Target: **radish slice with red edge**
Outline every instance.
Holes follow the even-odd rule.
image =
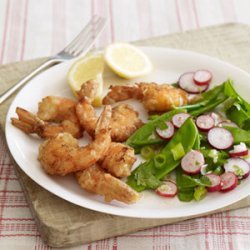
[[[225,164],[224,165],[225,172],[232,172],[237,176],[240,178],[247,178],[249,176],[250,172],[250,167],[249,163],[245,160],[241,158],[229,158]]]
[[[196,124],[199,129],[203,131],[208,131],[215,126],[215,122],[213,118],[209,115],[203,115],[199,116],[196,120]]]
[[[167,128],[165,129],[156,128],[156,132],[159,137],[165,140],[168,140],[172,138],[174,134],[175,130],[174,125],[173,126],[172,122],[168,121],[166,122]]]
[[[190,117],[190,114],[184,113],[180,113],[178,114],[177,114],[172,117],[172,121],[173,125],[177,128],[180,128],[182,125],[186,120],[187,119]]]
[[[245,144],[246,143],[241,143],[238,145],[234,145],[234,149],[230,151],[229,150],[229,155],[232,157],[237,157],[244,156],[248,155],[248,149]]]
[[[214,119],[215,125],[216,126],[222,122],[223,120],[224,122],[224,117],[223,117],[219,114],[215,112],[212,112],[207,115],[209,115]]]
[[[163,184],[162,184],[155,190],[158,195],[165,197],[174,197],[177,193],[177,187],[175,183],[171,181],[164,181]]]
[[[238,184],[238,179],[236,175],[234,173],[230,172],[227,172],[225,173],[220,176],[221,178],[221,190],[222,192],[226,192],[234,189]]]
[[[179,79],[178,82],[179,87],[191,94],[196,94],[201,93],[207,90],[208,89],[208,85],[200,86],[196,85],[193,79],[195,73],[193,72],[188,72],[183,74],[182,74]]]
[[[196,85],[200,86],[204,86],[204,85],[206,86],[211,82],[212,78],[212,73],[210,71],[206,70],[197,70],[194,74],[194,75],[193,79]]]
[[[205,162],[203,154],[200,151],[196,150],[192,150],[186,154],[182,159],[181,162],[181,166],[184,172],[188,174],[193,175],[200,173],[201,168],[204,164]]]
[[[210,129],[207,135],[208,141],[210,145],[216,149],[221,150],[229,149],[233,145],[234,139],[230,131],[229,131],[224,128],[216,127],[211,129]]]
[[[211,184],[211,186],[207,187],[207,190],[210,192],[220,191],[221,189],[221,179],[219,175],[213,174],[206,174],[205,176],[210,180]]]

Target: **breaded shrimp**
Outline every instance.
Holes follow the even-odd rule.
[[[145,108],[150,112],[163,112],[168,111],[175,107],[181,106],[187,104],[188,100],[188,94],[183,90],[172,86],[167,84],[145,83],[141,83],[131,86],[111,86],[109,92],[103,100],[103,104],[112,104],[116,102],[133,98],[142,101]]]
[[[111,125],[110,123],[111,129],[111,136],[113,141],[120,142],[126,141],[135,131],[143,125],[142,121],[140,120],[138,116],[139,116],[138,112],[133,109],[130,105],[126,104],[120,104],[114,107],[113,106],[112,112]]]
[[[97,93],[97,91],[99,87],[99,83],[95,80],[90,80],[81,85],[81,89],[76,93],[78,98],[78,100],[80,100],[85,97],[87,97],[91,103],[95,97]]]
[[[73,100],[67,98],[56,96],[47,96],[41,100],[38,105],[38,111],[37,115],[40,119],[44,121],[57,122],[61,122],[65,120],[69,120],[75,123],[79,123],[78,118],[77,118],[75,109],[77,102]]]
[[[106,106],[103,111],[98,120],[95,132],[95,140],[86,146],[80,147],[77,140],[67,133],[63,133],[59,134],[55,137],[47,140],[40,145],[38,159],[44,169],[48,174],[55,175],[59,175],[63,176],[70,173],[85,169],[93,165],[106,154],[111,142],[109,125],[111,117],[111,106]]]
[[[136,202],[139,198],[139,194],[125,183],[118,179],[107,173],[98,166],[95,165],[90,167],[85,170],[77,172],[76,175],[77,180],[81,187],[86,190],[97,194],[104,195],[106,203],[113,200],[117,200],[129,204]]]
[[[112,116],[110,124],[111,130],[111,135],[112,141],[118,142],[122,142],[128,139],[129,136],[135,132],[138,128],[142,126],[143,122],[139,119],[138,114],[130,105],[126,104],[120,104],[112,109]],[[87,97],[83,97],[81,101],[80,100],[76,107],[76,112],[79,120],[84,129],[88,132],[89,135],[93,137],[96,124],[96,119],[95,111],[93,107],[90,103]]]
[[[94,133],[97,121],[97,119],[94,107],[91,104],[90,100],[86,97],[82,97],[82,98],[76,106],[76,113],[83,129],[92,137],[94,137]]]
[[[69,133],[76,138],[80,138],[82,135],[82,130],[83,130],[80,125],[79,122],[75,123],[69,120],[65,120],[60,123],[50,123],[42,120],[37,116],[22,108],[18,107],[16,109],[17,116],[18,114],[18,119],[16,118],[11,118],[11,121],[14,126],[18,128],[24,132],[28,134],[34,134],[34,133],[38,135],[42,138],[50,138],[55,136],[59,133],[65,132]]]
[[[130,175],[132,166],[136,160],[135,154],[134,153],[134,149],[128,146],[121,143],[116,143],[112,142],[104,158],[99,161],[100,166],[108,172],[114,176],[119,178],[124,177],[126,177]]]

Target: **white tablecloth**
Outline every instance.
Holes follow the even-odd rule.
[[[63,48],[82,28],[94,14],[105,16],[109,21],[105,31],[97,42],[96,47],[102,47],[111,42],[118,41],[130,41],[176,32],[180,32],[201,27],[229,22],[241,22],[250,24],[250,1],[246,0],[91,0],[0,0],[0,64],[51,55]],[[218,214],[175,224],[151,229],[136,233],[100,241],[78,247],[74,249],[190,249],[194,250],[205,249],[250,249],[250,208]],[[42,242],[34,220],[31,215],[23,193],[7,154],[5,146],[1,138],[0,143],[0,249],[51,249]]]

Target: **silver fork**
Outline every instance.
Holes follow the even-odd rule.
[[[79,56],[85,54],[90,50],[98,36],[102,32],[106,22],[105,18],[98,16],[94,16],[85,27],[70,44],[67,45],[64,49],[54,56],[51,57],[39,66],[34,70],[19,81],[13,86],[1,94],[0,95],[0,104],[1,104],[16,91],[25,84],[32,78],[39,73],[45,69],[51,66]]]

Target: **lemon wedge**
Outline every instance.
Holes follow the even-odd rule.
[[[101,106],[102,102],[103,82],[102,73],[103,75],[104,65],[104,60],[102,55],[100,54],[92,55],[94,54],[90,54],[83,57],[74,62],[70,68],[67,74],[67,82],[75,96],[78,90],[79,91],[82,85],[83,84],[89,80],[96,80],[98,83],[98,87],[96,95],[92,103],[94,105],[93,106],[97,107]]]
[[[143,76],[149,73],[152,69],[152,64],[148,57],[140,50],[136,47],[132,45],[125,43],[115,43],[110,45],[105,49],[104,56],[105,61],[112,70],[118,75],[124,78],[129,79],[141,76]]]

